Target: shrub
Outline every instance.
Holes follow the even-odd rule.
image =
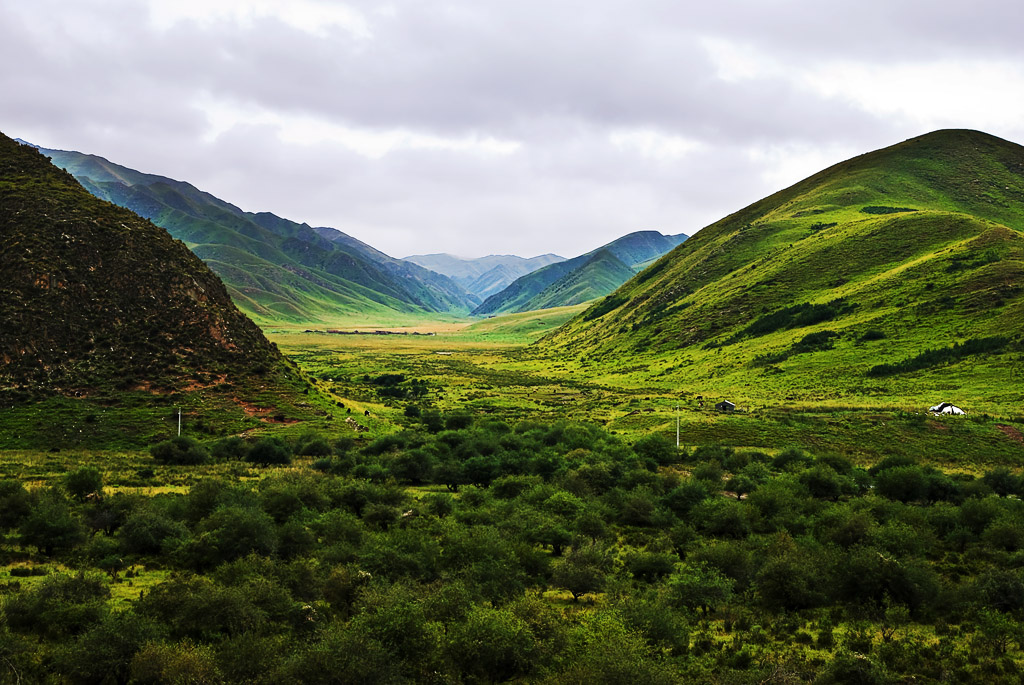
[[[218,461],[244,460],[247,456],[248,448],[246,442],[241,438],[237,436],[232,436],[220,440],[213,444],[211,451],[212,456]]]
[[[254,443],[249,450],[247,457],[247,461],[263,466],[276,465],[282,465],[291,463],[291,452],[288,446],[282,440],[272,437],[265,437]]]
[[[18,526],[21,522],[30,512],[32,508],[30,494],[21,483],[13,480],[0,481],[0,530],[6,529]]]
[[[322,435],[312,432],[302,434],[296,441],[294,449],[294,454],[299,456],[322,457],[326,457],[332,455],[332,450],[327,440]]]
[[[160,443],[150,448],[150,454],[159,463],[174,465],[197,465],[205,463],[208,457],[208,451],[192,438],[184,436],[179,436]]]
[[[68,493],[80,501],[83,501],[90,496],[101,495],[103,486],[103,478],[99,471],[94,467],[81,467],[76,470],[66,475],[64,479],[64,484]]]
[[[658,434],[651,434],[637,441],[633,447],[636,454],[644,461],[652,461],[659,465],[667,465],[678,461],[679,457],[674,442]]]
[[[1010,344],[1010,338],[1003,336],[994,336],[986,338],[976,338],[967,340],[962,343],[956,343],[952,346],[927,350],[913,357],[905,359],[894,364],[881,364],[871,367],[866,374],[870,377],[881,377],[920,370],[941,365],[954,363],[968,356],[990,353],[996,353],[1001,351]]]
[[[862,342],[868,342],[886,339],[886,335],[883,331],[876,329],[869,329],[862,334],[859,339]]]

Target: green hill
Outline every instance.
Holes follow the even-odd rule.
[[[840,403],[856,400],[881,402],[934,397],[996,410],[1021,405],[1021,326],[1024,310],[1024,147],[976,131],[939,131],[843,162],[712,224],[540,343],[545,353],[583,357],[612,373],[634,373],[695,394],[726,394],[740,402],[804,400]]]
[[[236,303],[253,318],[266,323],[278,321],[315,322],[334,319],[349,313],[440,312],[465,313],[480,301],[448,278],[408,262],[392,258],[334,229],[317,229],[266,213],[248,213],[186,183],[160,176],[142,173],[83,153],[41,149],[58,166],[71,172],[93,195],[130,209],[160,226],[185,243],[223,279]]]
[[[172,428],[166,423],[175,405],[201,410],[207,430],[238,430],[251,424],[242,408],[247,402],[295,411],[297,397],[309,390],[258,327],[235,307],[219,278],[179,240],[128,210],[95,198],[37,151],[0,135],[0,357],[0,446],[125,444],[145,444],[153,435],[166,437]],[[294,416],[310,417],[301,408]]]
[[[472,314],[481,315],[529,311],[574,304],[608,294],[631,277],[636,266],[655,258],[687,239],[687,235],[666,236],[656,231],[641,231],[629,234],[583,255],[564,261],[551,264],[517,279],[503,290],[487,298]],[[593,279],[588,288],[581,276],[573,273],[587,267],[587,277]],[[591,264],[592,260],[601,251],[608,255]]]
[[[580,267],[570,272],[549,286],[530,301],[529,306],[532,311],[579,304],[601,297],[611,292],[634,276],[635,272],[613,253],[605,248],[595,253]]]

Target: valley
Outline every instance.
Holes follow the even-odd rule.
[[[465,264],[443,254],[418,257],[453,270],[451,277],[385,255],[341,232],[244,212],[190,186],[70,153],[78,182],[33,149],[0,137],[0,313],[0,683],[366,683],[1017,682],[1024,666],[1024,336],[1024,148],[977,132],[940,131],[833,166],[687,237],[641,230],[568,261],[545,254],[534,271],[513,277],[521,262]],[[147,207],[167,231],[96,194]],[[940,401],[956,404],[966,415],[931,414]]]

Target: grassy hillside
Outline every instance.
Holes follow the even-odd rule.
[[[817,401],[825,403],[900,402],[910,398],[946,399],[997,412],[1018,411],[1024,396],[1018,381],[1023,372],[1021,328],[1024,311],[1024,147],[974,131],[939,131],[838,164],[709,226],[542,342],[543,353],[585,358],[606,374],[626,373],[695,394],[729,396],[742,403]]]
[[[578,257],[546,266],[516,280],[503,290],[489,297],[471,313],[478,315],[528,311],[575,304],[586,300],[578,298],[588,293],[591,299],[607,294],[626,281],[633,273],[633,268],[665,253],[686,239],[687,235],[666,236],[656,231],[641,231],[632,233]],[[595,279],[595,286],[590,290],[580,286],[583,275],[573,275],[574,271],[587,267],[588,272],[585,277]],[[615,261],[604,258],[592,264],[592,257],[605,250]],[[627,268],[626,272],[620,268],[623,263]]]
[[[392,258],[334,229],[316,229],[266,213],[248,213],[186,183],[129,169],[99,157],[73,152],[43,150],[57,165],[69,171],[94,195],[132,210],[157,224],[185,243],[214,269],[226,284],[233,299],[247,313],[265,325],[277,322],[320,322],[358,313],[466,312],[480,301],[449,279],[417,265]]]
[[[202,413],[208,430],[239,430],[259,423],[247,416],[243,406],[251,403],[310,419],[310,411],[296,407],[306,387],[299,374],[232,303],[221,281],[184,245],[158,227],[127,210],[94,197],[35,150],[0,135],[0,335],[0,447],[116,444],[143,444],[151,436],[168,435],[174,406]]]
[[[620,259],[608,250],[602,249],[595,253],[579,268],[574,270],[549,286],[530,301],[531,308],[539,310],[574,305],[589,301],[613,292],[620,285],[632,278],[635,272]]]

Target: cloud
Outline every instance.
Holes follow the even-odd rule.
[[[691,232],[832,162],[942,126],[967,126],[1023,140],[1024,55],[1017,34],[1022,12],[1010,3],[982,0],[970,9],[953,3],[869,0],[839,6],[806,0],[737,0],[724,4],[607,0],[558,2],[475,0],[423,3],[239,0],[103,0],[0,2],[0,60],[19,67],[0,71],[0,130],[41,144],[100,154],[127,166],[188,181],[250,211],[271,211],[298,221],[335,226],[393,255],[446,251],[472,256],[489,252],[578,254],[635,229]]]

